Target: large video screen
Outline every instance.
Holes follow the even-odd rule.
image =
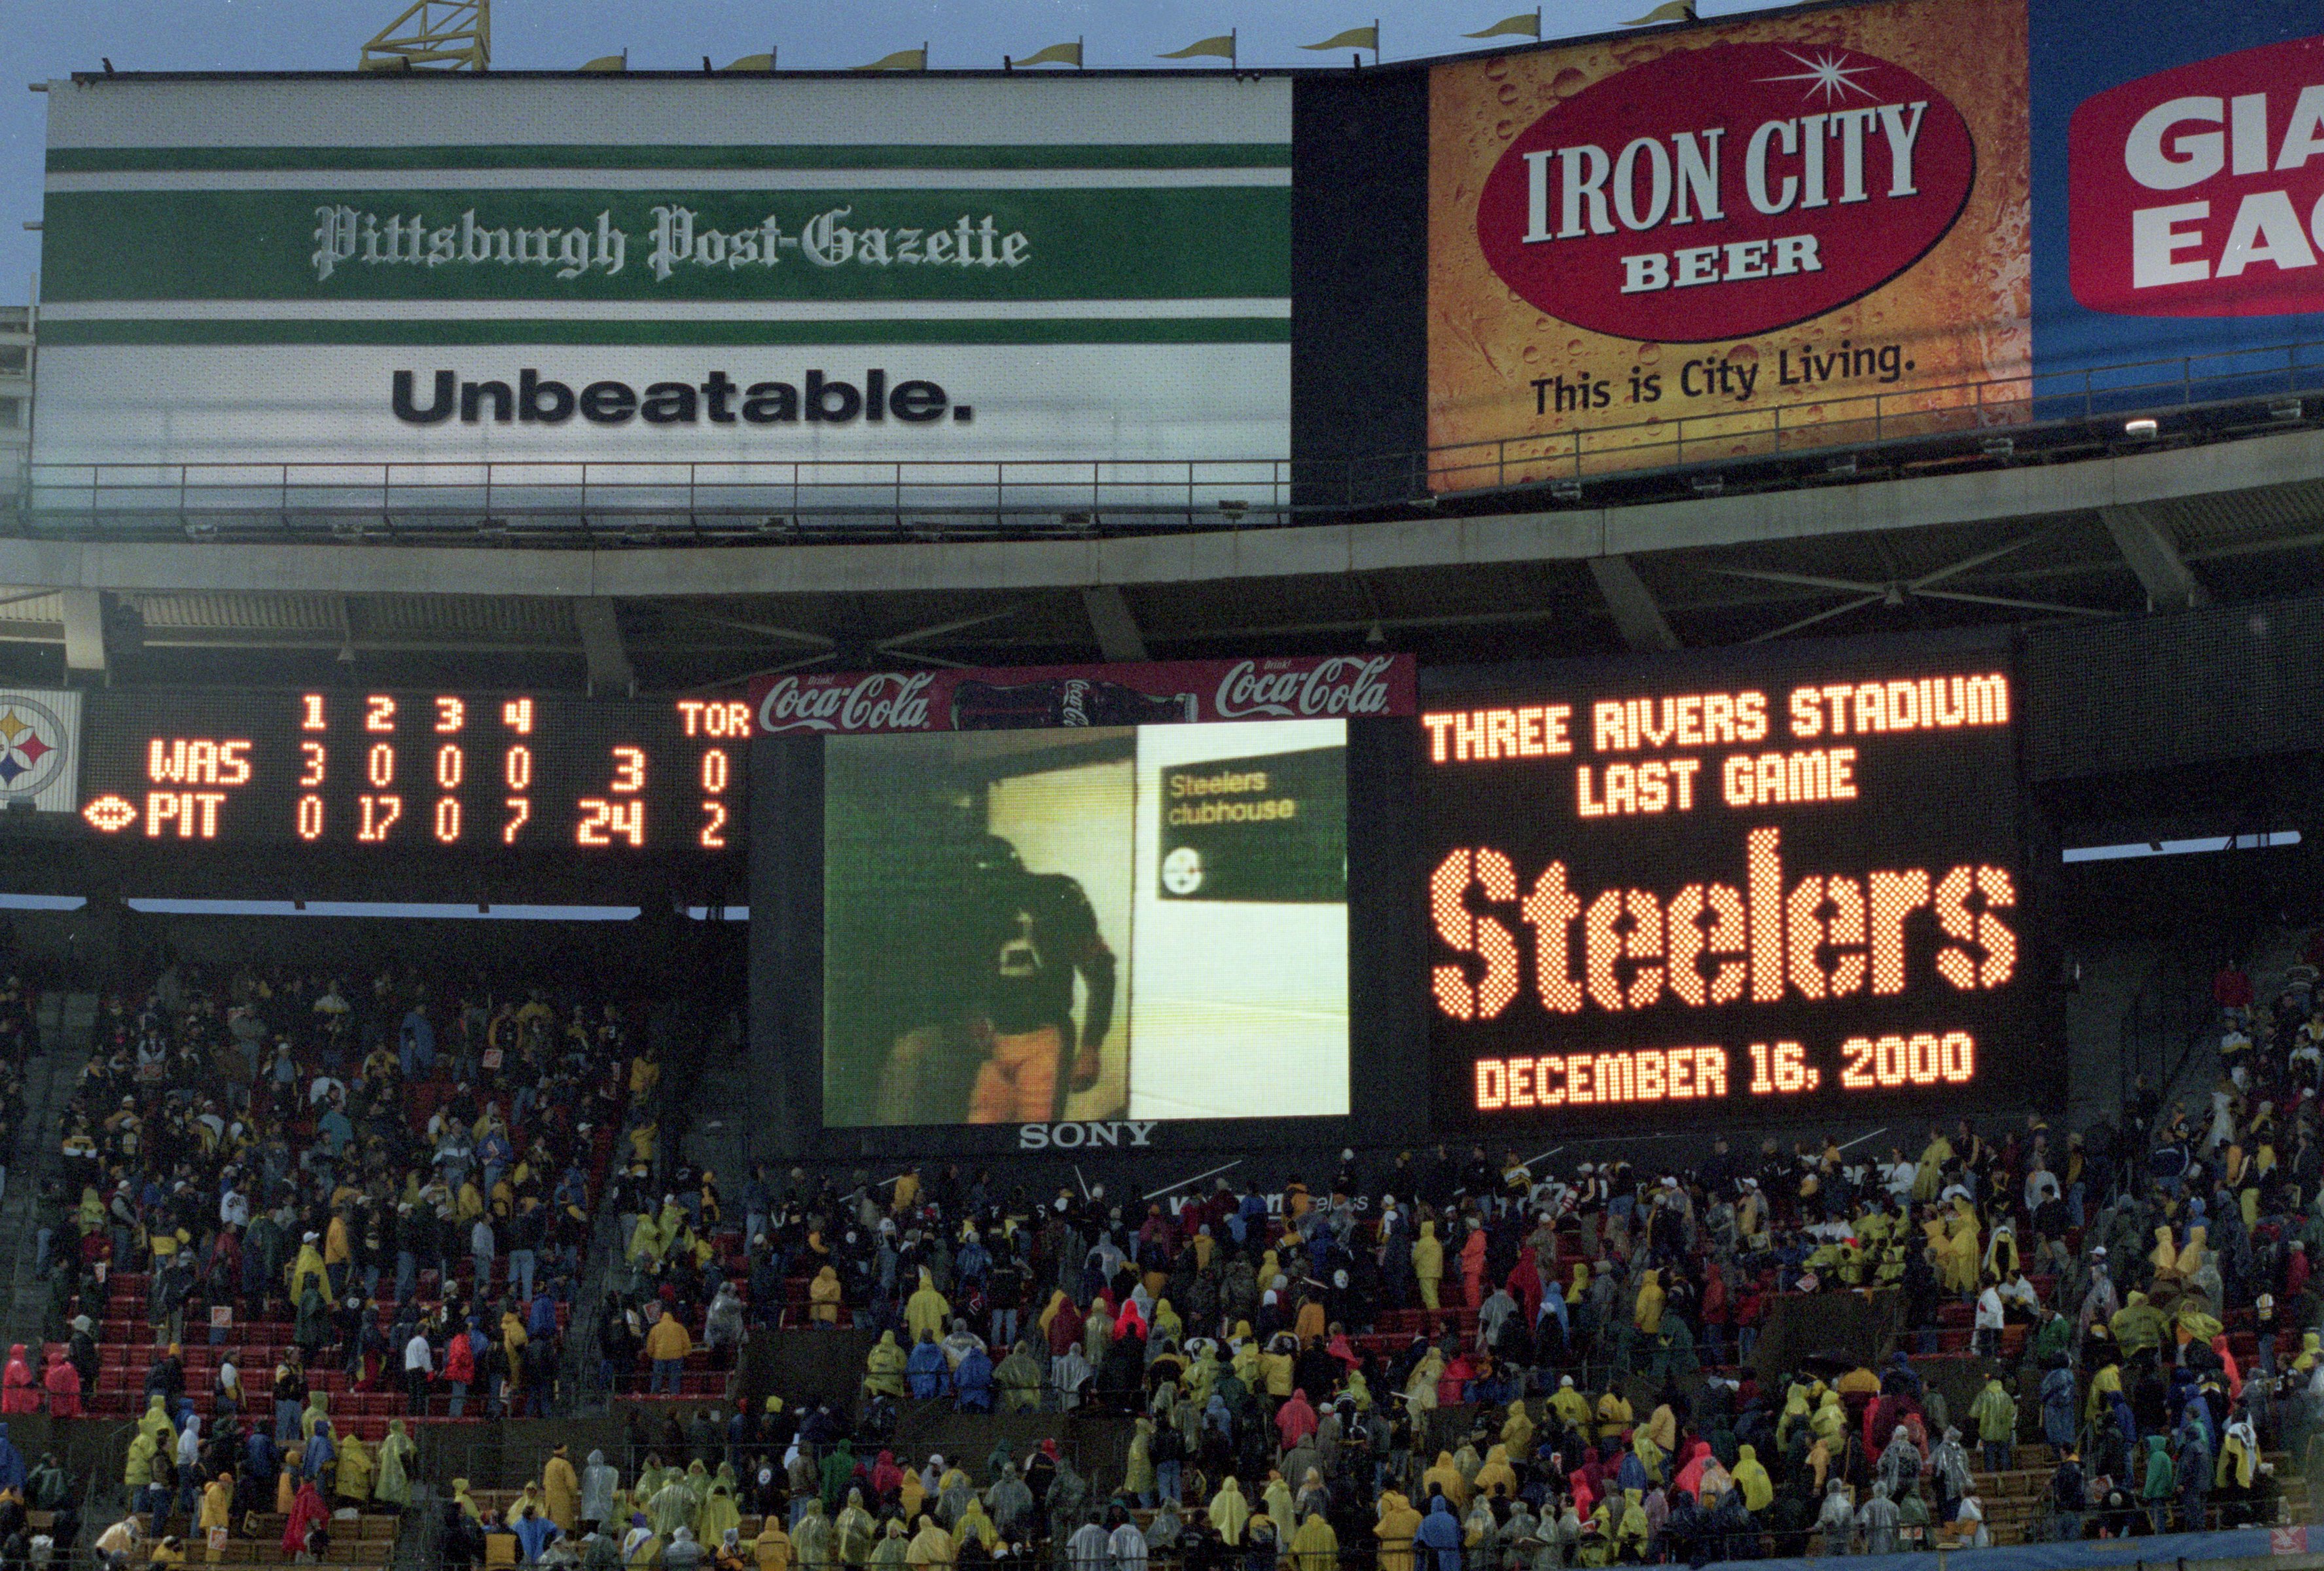
[[[825,736],[823,744],[823,1124],[835,1128],[1342,1115],[1350,1113],[1346,721],[1328,719]]]
[[[2038,1095],[2055,1070],[2040,1050],[2033,915],[2021,863],[2015,684],[2004,642],[1811,646],[1794,652],[1650,662],[1581,662],[1525,683],[1429,696],[1421,716],[1427,955],[1418,984],[1428,992],[1438,1127],[1534,1123],[1565,1132],[1613,1123],[1938,1115],[1970,1104]]]

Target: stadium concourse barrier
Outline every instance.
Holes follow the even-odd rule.
[[[1979,1550],[1936,1549],[1933,1566],[1942,1571],[2094,1571],[2115,1566],[2174,1566],[2174,1571],[2303,1571],[2324,1566],[2324,1530],[2295,1526],[2024,1545]],[[1929,1551],[1877,1555],[1847,1556],[1851,1571],[1932,1571]],[[1759,1571],[1802,1571],[1828,1564],[1830,1559],[1784,1558],[1712,1563],[1709,1565],[1748,1565]],[[2311,1529],[2320,1548],[2308,1548]]]

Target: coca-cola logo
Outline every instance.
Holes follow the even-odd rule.
[[[1385,679],[1397,657],[1333,657],[1305,669],[1262,670],[1257,661],[1244,661],[1231,667],[1217,686],[1213,710],[1222,720],[1262,715],[1283,717],[1380,715],[1388,711],[1389,694]]]
[[[2069,283],[2078,304],[2107,313],[2165,317],[2234,317],[2324,311],[2324,36],[2278,42],[2205,60],[2127,82],[2085,100],[2071,116],[2068,134]]]
[[[822,679],[809,681],[792,675],[780,678],[770,686],[760,703],[759,722],[761,732],[912,730],[927,728],[932,673],[872,673],[844,686]]]
[[[1494,273],[1533,306],[1573,326],[1639,341],[1703,342],[1762,334],[1813,318],[1862,296],[1909,269],[1950,231],[1974,187],[1977,153],[1964,116],[1937,88],[1903,66],[1858,51],[1823,44],[1728,43],[1672,51],[1591,84],[1557,104],[1516,136],[1486,180],[1478,200],[1478,240]]]

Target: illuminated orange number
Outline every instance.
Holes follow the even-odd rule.
[[[436,768],[439,787],[447,790],[458,789],[464,777],[464,753],[458,746],[447,744],[440,747],[437,756]]]
[[[1872,1064],[1876,1049],[1870,1038],[1858,1037],[1850,1039],[1842,1043],[1840,1050],[1848,1061],[1841,1073],[1842,1087],[1853,1089],[1875,1088],[1878,1084]]]
[[[1753,1072],[1748,1089],[1752,1095],[1765,1095],[1775,1090],[1769,1072],[1769,1055],[1767,1044],[1754,1041],[1748,1047],[1753,1065]]]
[[[643,846],[642,801],[614,802],[604,799],[585,799],[578,804],[583,816],[576,828],[576,843],[585,846],[606,846],[612,845],[615,836],[622,836],[632,846]]]
[[[615,762],[614,775],[610,788],[613,792],[627,794],[639,792],[644,788],[647,756],[643,749],[633,746],[615,746],[610,750]]]
[[[1940,1075],[1944,1081],[1958,1084],[1969,1082],[1973,1077],[1975,1068],[1975,1046],[1972,1037],[1965,1031],[1954,1031],[1946,1034],[1940,1042]]]
[[[394,784],[395,755],[392,744],[382,743],[372,745],[367,759],[367,772],[373,787],[383,789]]]
[[[723,849],[726,846],[722,831],[727,821],[727,809],[723,803],[714,800],[703,802],[707,821],[701,830],[698,838],[701,846],[707,849]]]
[[[323,695],[309,693],[301,696],[302,716],[300,729],[310,731],[321,731],[327,729]]]
[[[1913,1085],[1928,1086],[1937,1084],[1941,1077],[1941,1048],[1938,1038],[1932,1033],[1919,1033],[1911,1037],[1906,1044],[1905,1065],[1906,1077]]]
[[[435,699],[438,714],[435,730],[439,734],[448,734],[459,731],[465,723],[465,704],[457,698],[440,696]]]
[[[530,735],[533,725],[533,700],[528,697],[511,699],[503,703],[502,714],[504,725],[521,735]]]
[[[511,814],[503,832],[503,844],[515,845],[519,832],[530,818],[530,799],[522,797],[506,798],[505,805]]]
[[[1875,1077],[1881,1086],[1891,1087],[1899,1086],[1906,1083],[1908,1077],[1906,1040],[1900,1035],[1885,1035],[1877,1040],[1875,1048]]]
[[[1799,1042],[1781,1041],[1774,1045],[1774,1077],[1775,1087],[1779,1092],[1787,1094],[1800,1091],[1811,1084],[1805,1063],[1805,1050]]]
[[[451,844],[458,841],[461,827],[461,807],[457,798],[447,797],[439,799],[436,806],[434,829],[436,838],[441,843]]]
[[[301,839],[310,842],[319,837],[323,832],[325,818],[323,799],[318,796],[309,794],[300,798],[297,807],[296,829]]]
[[[364,729],[376,733],[392,733],[394,729],[395,701],[389,695],[369,695],[366,699],[367,710]]]
[[[300,744],[304,764],[300,786],[309,789],[318,787],[325,783],[326,750],[321,744],[307,741]]]
[[[729,780],[729,761],[727,753],[722,749],[713,749],[705,753],[702,764],[702,784],[705,791],[713,794],[724,793]]]
[[[401,797],[392,795],[365,795],[358,797],[359,811],[358,838],[362,841],[374,843],[386,840],[389,831],[400,818],[401,809]]]
[[[521,791],[529,790],[531,782],[532,761],[529,747],[519,745],[509,748],[504,760],[504,777],[509,789]]]

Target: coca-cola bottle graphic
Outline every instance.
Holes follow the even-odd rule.
[[[1140,692],[1123,684],[1097,678],[1046,679],[1020,684],[996,684],[971,679],[959,683],[953,692],[951,723],[954,730],[1130,725],[1194,722],[1199,716],[1199,698],[1193,693],[1157,695]]]

